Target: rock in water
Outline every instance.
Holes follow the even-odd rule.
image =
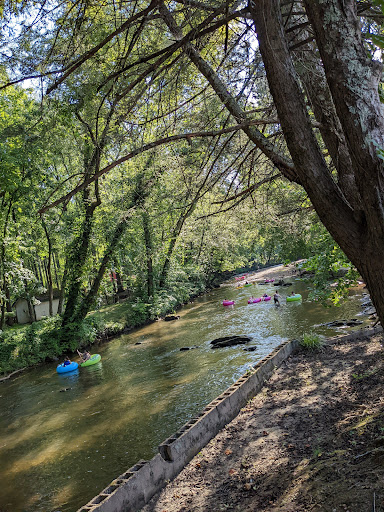
[[[240,344],[244,344],[252,340],[252,337],[243,335],[244,336],[232,335],[234,336],[229,336],[218,338],[212,341],[211,342],[212,347],[210,348],[218,348],[237,345]]]

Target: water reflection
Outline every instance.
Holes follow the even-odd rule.
[[[77,369],[67,373],[61,373],[57,375],[58,377],[59,382],[64,386],[76,383],[79,377],[80,372],[78,367]]]
[[[0,419],[0,508],[7,512],[74,511],[109,484],[111,480],[139,460],[152,457],[160,443],[200,410],[261,358],[265,356],[284,339],[294,338],[311,329],[313,325],[339,318],[352,318],[360,309],[360,297],[356,295],[340,309],[323,309],[320,305],[306,301],[308,293],[303,283],[295,282],[294,290],[303,295],[303,302],[284,303],[278,308],[271,303],[246,304],[249,295],[260,296],[265,291],[270,294],[275,290],[272,286],[256,286],[250,289],[237,289],[232,285],[227,285],[198,299],[180,312],[180,320],[173,322],[157,322],[97,348],[102,357],[101,363],[66,374],[57,374],[54,364],[31,370],[1,385],[0,405],[2,413]],[[232,334],[246,334],[254,337],[249,345],[257,348],[254,352],[246,352],[242,346],[211,350],[211,339]],[[224,297],[237,301],[233,308],[225,308],[220,304]],[[315,331],[324,334],[335,333],[319,325]],[[183,347],[199,347],[188,351],[179,351]],[[287,296],[285,289],[279,292]]]

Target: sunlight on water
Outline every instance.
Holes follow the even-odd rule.
[[[340,309],[325,309],[306,300],[308,293],[303,283],[295,282],[294,289],[303,295],[303,302],[286,304],[283,299],[280,309],[270,303],[247,304],[247,297],[274,292],[273,286],[257,286],[239,290],[232,284],[227,284],[203,296],[179,312],[180,320],[172,322],[156,322],[94,349],[103,356],[100,363],[68,374],[56,374],[56,363],[30,370],[2,384],[0,400],[0,508],[2,512],[74,512],[138,460],[151,458],[156,452],[158,445],[177,430],[258,361],[284,340],[297,337],[317,325],[316,331],[323,334],[336,334],[318,324],[327,321],[355,316],[360,311],[360,297],[354,297]],[[215,338],[233,334],[246,334],[254,338],[248,345],[256,348],[249,353],[241,346],[212,350],[210,342]],[[236,300],[235,306],[226,308],[221,305],[223,298]],[[197,347],[192,350],[180,351],[181,347]],[[284,289],[281,295],[290,293]]]

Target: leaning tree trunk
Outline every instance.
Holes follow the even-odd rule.
[[[278,0],[260,0],[250,4],[271,93],[275,103],[287,145],[300,180],[308,194],[322,222],[365,280],[380,319],[384,323],[384,269],[380,256],[384,250],[383,166],[378,156],[375,144],[383,147],[384,125],[377,89],[377,67],[367,60],[358,30],[352,30],[359,24],[351,11],[352,1],[346,1],[343,8],[337,0],[325,3],[318,0],[305,2],[312,16],[311,20],[316,29],[316,38],[323,61],[328,83],[341,124],[345,134],[356,182],[361,200],[353,204],[351,197],[347,200],[339,184],[335,182],[324,160],[310,124],[303,93],[290,57]],[[351,76],[350,69],[351,65],[355,69]],[[331,17],[328,9],[334,9]]]

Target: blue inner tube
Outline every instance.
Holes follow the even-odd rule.
[[[68,365],[66,365],[62,364],[58,365],[56,370],[57,370],[58,373],[65,373],[70,372],[77,369],[78,367],[78,363],[76,362],[72,362]]]

